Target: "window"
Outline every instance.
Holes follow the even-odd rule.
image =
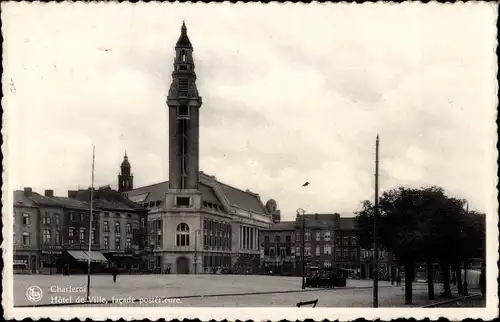
[[[181,223],[177,226],[176,233],[176,245],[179,246],[189,246],[189,226],[185,223]]]
[[[74,213],[73,212],[69,212],[70,221],[73,221],[74,219]]]
[[[328,242],[332,239],[331,238],[330,231],[325,231],[324,234],[324,240]]]
[[[296,241],[300,241],[301,232],[300,234],[299,232],[295,234],[296,238]]]
[[[104,221],[103,224],[103,231],[105,232],[109,232],[109,225],[108,221]]]
[[[296,256],[300,256],[301,252],[301,249],[298,245],[295,249],[295,254]]]
[[[189,207],[190,205],[190,198],[188,197],[177,197],[176,202],[177,200],[177,206],[180,207]]]
[[[51,224],[51,218],[49,212],[45,212],[43,220],[43,223],[49,225]]]
[[[127,233],[131,233],[132,232],[132,228],[130,223],[127,223],[126,226],[126,231]]]
[[[320,256],[320,246],[316,246],[315,249],[315,256]]]
[[[291,243],[292,239],[293,238],[289,235],[286,236],[286,241],[287,243]]]
[[[57,212],[55,215],[55,221],[57,226],[61,225],[60,224],[60,216]]]
[[[181,51],[180,55],[181,61],[182,62],[186,62],[187,60],[187,53],[185,51]]]
[[[335,245],[338,246],[340,245],[340,237],[335,237]]]
[[[115,223],[115,233],[120,233],[120,223],[121,222],[117,221]]]
[[[92,244],[96,244],[95,233],[96,231],[93,227],[91,235],[91,242]]]
[[[69,243],[72,244],[74,243],[74,228],[72,227],[70,227],[68,231],[68,235]]]
[[[188,117],[189,115],[189,110],[188,106],[184,105],[180,105],[178,108],[178,116],[183,117]],[[209,205],[212,206],[211,202]],[[186,198],[184,197],[179,197],[182,198]]]
[[[104,216],[107,217],[109,217],[109,212],[104,212]]]
[[[308,246],[304,248],[304,252],[305,256],[311,256],[311,247]]]
[[[85,228],[80,228],[79,236],[80,242],[80,244],[84,244],[85,242]]]
[[[277,244],[281,243],[280,242],[280,236],[275,236],[276,245]]]
[[[351,249],[351,259],[353,260],[357,260],[357,250],[353,249],[352,251]]]
[[[61,244],[61,235],[59,230],[56,230],[55,235],[55,243],[57,244]]]
[[[344,246],[348,246],[348,236],[344,236],[343,239],[343,244]]]
[[[30,215],[26,213],[24,213],[23,216],[23,225],[30,225]]]
[[[330,268],[332,265],[330,260],[324,260],[323,266],[326,268]]]
[[[321,240],[320,231],[318,231],[315,233],[316,241],[320,241]]]
[[[306,230],[304,240],[306,241],[310,241],[311,239],[311,232],[307,231]]]
[[[126,239],[126,249],[131,249],[131,238],[129,237],[127,238]]]
[[[23,245],[26,246],[30,246],[31,244],[31,237],[29,233],[28,232],[24,232],[23,235]]]
[[[270,237],[268,236],[264,236],[264,242],[265,244],[269,244],[270,242]]]
[[[103,240],[103,248],[105,249],[109,249],[109,237],[107,236],[105,236]]]
[[[329,245],[325,245],[324,248],[324,254],[327,255],[331,255],[332,251],[331,246]]]
[[[357,241],[357,237],[356,236],[352,236],[351,239],[351,244],[352,246],[356,246]]]
[[[275,247],[273,247],[269,249],[269,256],[271,257],[275,257],[276,255],[276,251]]]
[[[43,243],[45,244],[49,244],[51,240],[51,233],[50,229],[44,229],[43,238]]]
[[[121,246],[121,238],[118,236],[116,236],[115,239],[115,248],[116,250],[120,250]]]
[[[336,251],[336,257],[335,258],[339,260],[340,258],[341,260],[341,250],[337,248]]]

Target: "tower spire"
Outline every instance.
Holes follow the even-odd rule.
[[[169,108],[169,135],[170,139],[169,152],[169,185],[170,189],[191,190],[197,190],[199,183],[199,109],[203,103],[197,89],[195,67],[193,56],[193,48],[187,34],[187,30],[184,20],[181,27],[181,33],[175,47],[174,69],[172,73],[172,81],[167,98],[167,104]]]

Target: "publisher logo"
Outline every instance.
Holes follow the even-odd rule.
[[[26,298],[30,301],[34,303],[38,302],[42,299],[43,295],[43,292],[41,288],[37,286],[30,286],[26,291]]]

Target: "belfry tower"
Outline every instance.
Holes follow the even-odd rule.
[[[203,99],[199,96],[196,84],[196,75],[194,69],[193,48],[187,34],[187,29],[183,21],[181,33],[175,47],[174,69],[172,75],[172,81],[167,98],[169,122],[169,195],[166,206],[170,208],[183,207],[194,207],[199,208],[199,198],[194,197],[199,194],[199,111]]]
[[[121,171],[119,175],[118,176],[118,191],[121,192],[128,191],[133,189],[133,176],[131,172],[131,166],[128,160],[128,157],[126,151],[125,152],[124,158],[121,164]]]

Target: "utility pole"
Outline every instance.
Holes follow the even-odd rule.
[[[377,224],[379,212],[379,204],[378,200],[379,198],[378,193],[379,161],[379,136],[377,133],[376,142],[375,170],[375,198],[374,215],[374,219],[373,223],[374,229],[373,233],[374,235],[374,259],[373,264],[374,268],[373,275],[373,307],[376,308],[378,307],[378,293],[379,263],[379,258],[378,239]]]
[[[89,229],[89,236],[88,257],[88,265],[87,286],[87,300],[90,300],[90,283],[91,263],[91,253],[92,235],[92,231],[93,209],[93,202],[94,196],[93,198],[94,190],[94,175],[95,153],[95,146],[93,146],[92,167],[91,185],[90,198],[90,208]]]
[[[300,232],[301,240],[301,265],[302,285],[302,289],[305,289],[305,252],[304,254],[305,248],[305,242],[304,240],[305,234],[304,230],[305,212],[302,208],[298,208],[296,212],[297,212],[297,216],[301,216],[300,220],[301,222],[301,228]]]
[[[306,290],[304,289],[306,288],[305,283],[305,243],[305,213],[302,213],[301,226],[301,241],[302,245],[301,249],[302,255],[302,289]]]

